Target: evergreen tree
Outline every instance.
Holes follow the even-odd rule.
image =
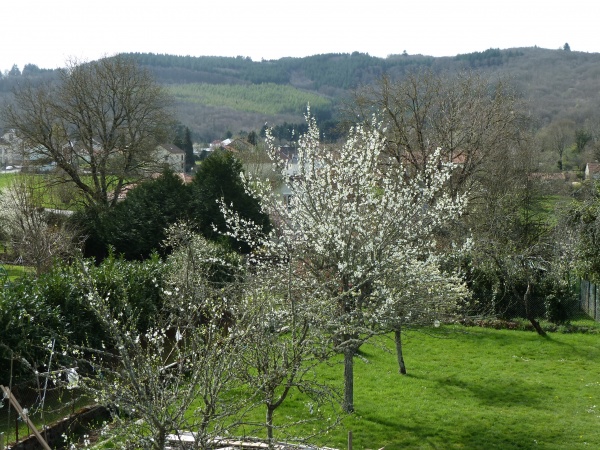
[[[108,249],[112,246],[116,255],[121,255],[130,260],[149,258],[154,250],[163,255],[168,251],[162,246],[167,228],[178,221],[187,219],[190,200],[190,190],[177,175],[167,169],[158,179],[145,181],[130,191],[125,199],[111,209],[90,209],[79,216],[77,222],[82,224],[88,237],[85,244],[86,256],[92,256],[101,261],[108,255]]]
[[[218,202],[222,199],[226,205],[238,213],[241,217],[251,220],[265,230],[270,229],[270,222],[268,216],[262,213],[258,200],[247,193],[240,175],[243,171],[242,163],[226,150],[217,150],[202,162],[193,179],[192,188],[191,214],[200,231],[207,239],[216,240],[223,240],[222,234],[227,230],[225,221]],[[244,252],[249,251],[250,247],[246,244],[228,238],[228,244],[237,250]]]
[[[195,163],[195,159],[193,151],[193,142],[192,142],[190,129],[186,126],[185,130],[182,149],[185,151],[185,168],[186,172],[191,171],[194,167]]]
[[[175,134],[175,138],[173,144],[182,149],[185,153],[185,171],[187,172],[191,171],[195,164],[195,160],[193,152],[193,142],[192,142],[190,129],[186,126],[180,124],[176,126]]]
[[[20,70],[16,64],[14,64],[11,69],[8,73],[9,76],[19,76],[21,75],[21,71]]]
[[[253,146],[256,146],[258,142],[258,140],[257,133],[254,131],[250,131],[252,132],[248,133],[247,140],[247,142]]]

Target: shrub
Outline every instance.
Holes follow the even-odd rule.
[[[55,339],[57,348],[69,345],[100,348],[101,343],[108,341],[107,333],[88,303],[89,288],[83,280],[91,279],[100,295],[109,299],[113,310],[131,321],[138,331],[144,332],[151,326],[162,305],[161,291],[164,265],[156,254],[144,262],[131,262],[110,256],[98,267],[90,263],[57,264],[48,272],[38,277],[26,276],[0,290],[0,382],[7,383],[10,375],[11,358],[14,362],[13,375],[21,379],[27,378],[48,360],[50,343]],[[82,273],[85,264],[87,274]]]
[[[0,384],[8,384],[10,378],[12,365],[12,373],[15,379],[22,379],[33,375],[34,371],[47,360],[48,352],[46,346],[59,331],[65,329],[65,319],[62,315],[60,310],[48,303],[36,279],[30,276],[26,276],[18,282],[14,282],[0,291]]]

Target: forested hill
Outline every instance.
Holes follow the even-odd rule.
[[[372,82],[386,72],[392,77],[401,77],[408,71],[425,68],[437,71],[479,70],[492,77],[507,77],[530,103],[532,113],[542,127],[554,121],[571,120],[583,127],[583,122],[597,116],[600,103],[600,90],[597,85],[600,74],[600,54],[532,47],[501,50],[494,49],[449,57],[435,57],[403,54],[379,58],[362,53],[317,55],[301,58],[288,58],[256,62],[249,58],[199,57],[146,54],[130,54],[142,64],[148,66],[162,83],[170,84],[175,92],[184,85],[188,85],[187,93],[179,92],[178,100],[189,107],[190,101],[209,109],[199,113],[208,127],[193,119],[194,129],[208,131],[212,122],[216,133],[228,130],[234,133],[251,127],[252,119],[258,128],[266,121],[277,122],[302,120],[301,114],[307,101],[325,120],[335,114],[336,105],[355,87]],[[208,100],[202,100],[190,94],[189,84],[201,84],[206,91],[210,85],[240,85],[229,101],[221,100],[228,93],[226,88]],[[260,85],[266,98],[271,92],[274,98],[268,100],[272,109],[267,111],[259,106],[262,100],[255,94],[256,107],[248,107],[246,96],[251,96],[252,85]],[[222,122],[225,117],[232,119],[230,123]],[[274,85],[279,85],[280,92],[275,92]]]
[[[317,55],[301,58],[284,58],[277,60],[265,60],[257,62],[245,57],[197,57],[133,53],[128,55],[138,60],[140,64],[151,67],[157,78],[166,83],[187,83],[191,82],[217,84],[260,84],[264,83],[287,84],[311,90],[346,90],[364,82],[368,82],[384,72],[392,71],[399,73],[412,67],[431,66],[436,58],[419,56],[391,57],[384,59],[370,56],[366,54],[356,52],[352,54],[331,54]]]
[[[600,54],[563,50],[551,50],[534,47],[502,50],[494,49],[451,57],[436,57],[402,54],[379,58],[362,53],[317,55],[301,58],[255,61],[245,57],[198,57],[135,53],[128,54],[154,73],[155,77],[174,95],[180,120],[191,129],[196,138],[206,141],[223,137],[229,131],[235,135],[242,131],[259,130],[266,121],[272,124],[301,122],[307,102],[322,121],[334,119],[337,105],[347,96],[351,89],[372,82],[385,73],[393,77],[401,77],[409,71],[426,68],[436,71],[480,70],[492,77],[508,77],[531,105],[531,110],[541,127],[558,120],[571,120],[578,124],[597,116],[600,97],[597,81],[600,77]],[[50,71],[35,70],[37,66],[29,65],[22,75],[6,75],[0,78],[0,94],[9,90],[20,77],[48,77]]]

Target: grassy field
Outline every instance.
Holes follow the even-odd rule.
[[[3,173],[1,174],[0,175],[0,190],[10,187],[13,181],[17,175],[17,173]]]
[[[0,270],[0,281],[4,282],[9,281],[14,281],[21,277],[34,271],[33,267],[14,264],[8,264],[0,262],[0,268],[5,270],[4,271]],[[0,252],[0,258],[4,257],[4,253]]]
[[[352,430],[354,449],[529,449],[581,449],[600,448],[600,334],[569,334],[553,333],[544,339],[533,332],[458,327],[444,329],[434,334],[413,331],[406,334],[405,355],[409,374],[404,376],[399,375],[393,353],[384,352],[379,346],[367,345],[361,351],[365,360],[357,359],[355,370],[355,413],[344,418],[342,426],[319,439],[319,444],[342,449],[347,447],[347,432]],[[297,417],[307,414],[303,399],[297,398],[276,412],[276,417]],[[341,365],[328,375],[341,380],[343,369]],[[393,347],[391,340],[383,339],[378,343],[392,351]],[[297,430],[300,436],[312,430]]]
[[[280,85],[271,83],[256,85],[230,85],[196,84],[173,85],[168,87],[169,92],[175,97],[182,101],[196,103],[209,106],[226,107],[235,110],[274,115],[289,112],[299,114],[305,113],[307,104],[314,108],[328,107],[331,103],[329,99],[314,93],[303,91],[287,85]]]
[[[19,177],[26,177],[29,185],[42,206],[52,209],[76,210],[81,206],[83,197],[81,191],[72,183],[56,183],[57,180],[46,174],[1,173],[0,176],[0,193],[4,190],[10,188],[15,180],[19,181]],[[93,183],[91,176],[87,175],[81,177],[82,181],[90,185]],[[115,181],[108,177],[107,182]],[[47,183],[52,179],[54,183]]]
[[[27,177],[28,182],[32,189],[32,192],[36,192],[42,205],[49,208],[55,208],[68,209],[66,205],[62,204],[60,197],[61,189],[64,190],[64,186],[47,187],[45,183],[47,176],[38,174],[28,174]],[[14,172],[16,173],[4,173],[0,174],[0,192],[1,192],[13,186],[14,181],[21,179],[18,177],[23,177],[23,174]]]
[[[347,448],[348,431],[352,431],[354,449],[552,449],[600,449],[600,342],[599,325],[594,323],[596,333],[550,333],[545,339],[532,332],[447,326],[435,331],[412,331],[405,333],[405,357],[409,373],[405,377],[398,374],[391,338],[382,337],[372,345],[365,345],[355,365],[355,413],[344,417],[340,426],[319,438],[316,444],[341,449]],[[276,411],[275,422],[305,419],[310,416],[303,396],[295,396]],[[340,382],[344,368],[339,364],[322,373],[324,377]],[[294,430],[294,434],[304,436],[313,433],[314,423]],[[239,429],[239,435],[263,437],[255,430]],[[256,411],[255,421],[263,419],[263,411]]]

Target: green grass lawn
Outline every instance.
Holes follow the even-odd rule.
[[[319,439],[319,444],[330,447],[347,448],[347,431],[352,430],[354,449],[520,449],[581,449],[600,448],[600,334],[570,334],[552,333],[546,339],[532,332],[456,327],[449,327],[434,334],[414,331],[406,333],[404,350],[409,375],[399,376],[394,355],[372,345],[362,347],[362,355],[369,363],[357,358],[355,370],[355,413],[344,418],[342,426]],[[276,412],[276,418],[301,416],[307,413],[302,398],[296,398]],[[341,380],[343,368],[340,364],[329,375]],[[392,350],[393,341],[382,338],[379,343]],[[298,430],[298,434],[310,432]]]
[[[600,448],[600,334],[582,333],[550,333],[546,339],[532,332],[449,326],[425,332],[411,331],[405,333],[405,357],[409,373],[405,377],[398,374],[391,338],[380,337],[374,345],[364,345],[355,366],[355,413],[344,417],[339,427],[318,438],[315,444],[341,449],[347,448],[348,430],[353,432],[353,449],[593,449]],[[297,394],[276,411],[275,424],[310,418],[305,398]],[[323,370],[322,376],[341,383],[343,367],[339,364]],[[324,424],[311,422],[293,431],[296,436],[307,436]],[[264,437],[254,428],[239,429],[239,435]],[[264,416],[263,410],[257,410],[253,420],[260,421]]]
[[[0,174],[0,190],[5,188],[10,187],[13,181],[17,175],[16,173],[4,173]]]
[[[2,279],[0,281],[10,282],[22,277],[27,274],[34,272],[33,268],[29,266],[0,263],[0,275]],[[0,257],[3,255],[0,251]],[[5,272],[1,272],[3,268]]]

